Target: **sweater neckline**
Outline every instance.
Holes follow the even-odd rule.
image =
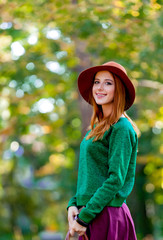
[[[122,119],[126,118],[123,113],[118,120],[114,123],[110,126],[112,126],[116,124],[118,122],[119,122],[120,119]]]

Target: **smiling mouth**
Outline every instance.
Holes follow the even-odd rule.
[[[106,94],[98,93],[96,93],[96,96],[102,97],[106,96]]]

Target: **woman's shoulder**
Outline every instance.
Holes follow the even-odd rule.
[[[113,130],[115,131],[119,131],[124,133],[125,132],[129,132],[135,134],[135,131],[130,121],[125,117],[120,117],[118,121],[113,125],[112,126]]]
[[[125,117],[121,117],[113,126],[112,124],[112,131],[110,136],[112,137],[110,138],[116,139],[118,142],[118,138],[121,142],[122,139],[127,139],[133,143],[133,145],[137,143],[137,135],[130,121]]]

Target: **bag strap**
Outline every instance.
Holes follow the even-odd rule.
[[[70,233],[69,230],[66,236],[65,240],[70,240],[70,236],[71,238]],[[82,240],[89,240],[86,234],[86,232],[83,236],[82,234]]]

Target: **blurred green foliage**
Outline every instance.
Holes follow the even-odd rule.
[[[137,95],[135,105],[127,112],[137,124],[141,132],[139,140],[139,146],[136,181],[135,187],[128,201],[135,222],[138,239],[154,239],[161,240],[163,235],[163,130],[163,89],[162,66],[163,45],[162,34],[163,15],[161,8],[161,1],[157,0],[142,1],[138,0],[123,1],[119,0],[88,0],[47,0],[23,1],[1,0],[0,5],[0,125],[0,221],[0,239],[40,239],[39,234],[42,230],[66,233],[67,227],[66,205],[69,198],[75,193],[80,140],[88,123],[86,119],[90,114],[86,106],[78,95],[77,88],[77,76],[80,71],[90,66],[101,64],[110,60],[114,60],[125,66],[136,87]]]

